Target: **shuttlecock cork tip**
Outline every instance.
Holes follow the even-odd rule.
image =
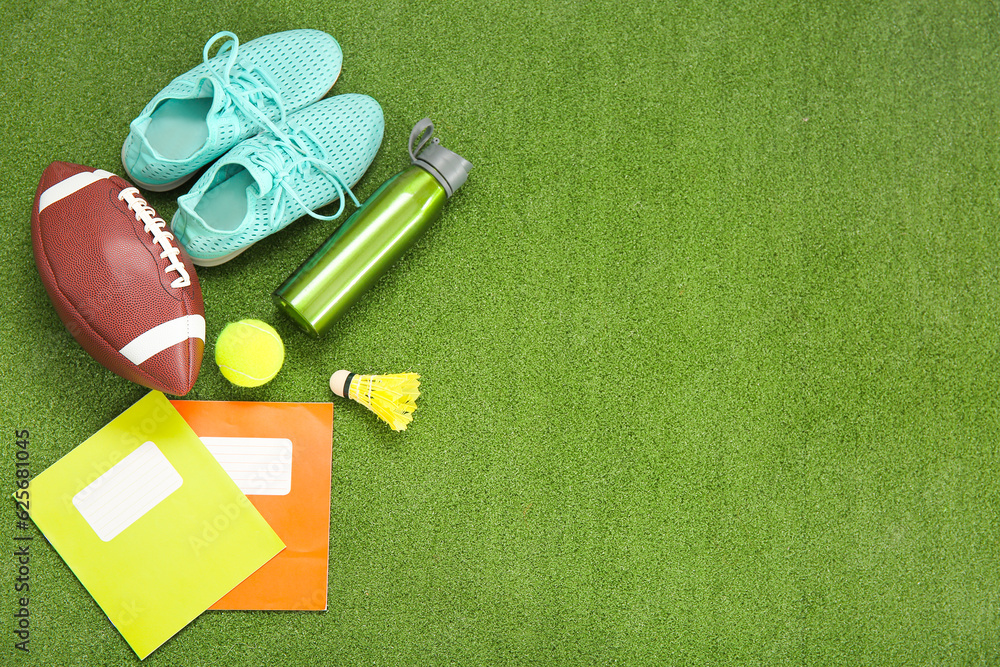
[[[330,383],[330,387],[334,394],[338,396],[348,398],[349,388],[351,376],[354,374],[346,370],[338,370],[331,376]]]

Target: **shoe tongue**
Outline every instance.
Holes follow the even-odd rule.
[[[222,158],[225,164],[232,164],[241,166],[251,175],[256,182],[258,187],[258,193],[252,193],[256,196],[267,194],[271,189],[273,184],[273,178],[270,172],[260,166],[253,160],[249,158],[253,152],[253,148],[245,148],[241,145],[238,145]]]
[[[227,96],[220,86],[211,77],[203,77],[193,87],[194,97],[211,98],[212,103],[206,118],[211,143],[215,145],[224,145],[230,142],[231,138],[239,135],[242,130],[238,119],[235,114],[226,114],[220,113],[226,106]]]

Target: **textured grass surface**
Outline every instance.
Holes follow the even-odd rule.
[[[34,272],[27,224],[36,181],[48,161],[61,158],[115,171],[128,122],[169,79],[197,63],[204,40],[222,28],[250,37],[300,26],[328,30],[344,48],[344,68],[334,93],[369,93],[386,111],[384,147],[355,191],[361,200],[404,165],[409,128],[431,115],[444,144],[469,158],[476,168],[439,223],[322,341],[309,340],[273,309],[268,294],[334,229],[333,224],[303,221],[202,277],[210,340],[230,321],[254,316],[276,325],[288,347],[286,368],[263,389],[236,390],[207,362],[190,399],[331,400],[325,381],[335,369],[420,372],[425,392],[411,430],[395,435],[355,404],[336,404],[329,611],[322,613],[206,613],[145,661],[152,664],[996,664],[1000,657],[1000,484],[998,198],[998,8],[994,2],[798,2],[696,3],[687,9],[660,2],[467,2],[339,1],[84,3],[18,1],[7,13],[0,55],[0,163],[3,167],[0,264],[7,295],[3,315],[3,489],[13,488],[14,429],[30,428],[33,469],[37,474],[145,393],[99,367],[64,332]],[[32,544],[32,654],[16,655],[8,634],[0,651],[11,664],[130,664],[135,657],[58,556],[39,538]],[[12,559],[0,571],[5,620],[14,609]],[[168,220],[178,193],[150,197]],[[8,546],[16,530],[10,507],[0,521]]]

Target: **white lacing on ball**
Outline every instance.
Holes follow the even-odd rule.
[[[180,248],[170,243],[174,238],[173,234],[165,230],[166,224],[164,220],[158,216],[155,211],[138,193],[137,187],[130,187],[125,189],[119,194],[118,199],[126,202],[129,207],[135,214],[136,220],[144,223],[144,230],[152,235],[154,243],[164,249],[159,258],[169,258],[169,264],[165,270],[166,273],[175,272],[179,275],[171,283],[171,288],[182,288],[191,285],[190,276],[185,266],[178,258]]]

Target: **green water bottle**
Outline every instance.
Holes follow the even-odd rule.
[[[273,293],[276,305],[309,334],[319,337],[408,249],[430,224],[440,216],[445,203],[466,180],[472,164],[457,154],[440,145],[438,138],[431,139],[433,124],[427,117],[416,124],[410,134],[409,145],[411,165],[382,184],[344,224]]]

